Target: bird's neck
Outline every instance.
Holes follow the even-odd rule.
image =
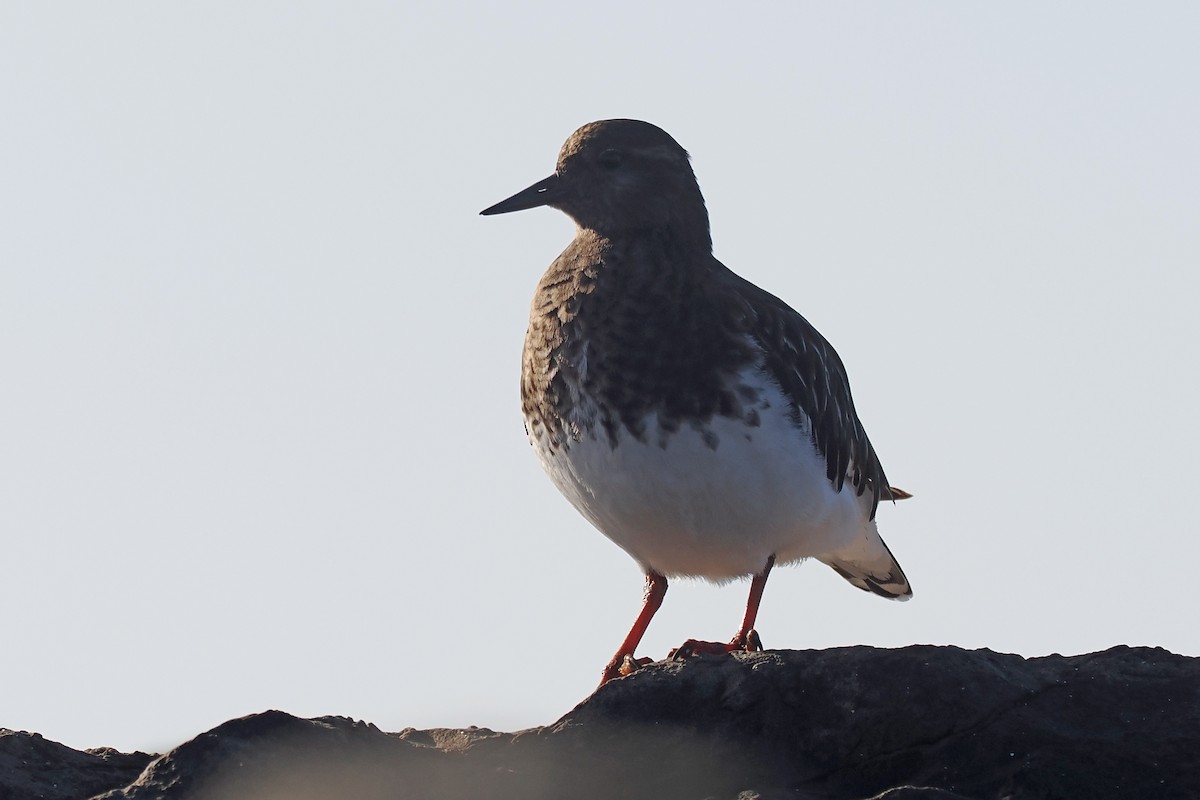
[[[582,223],[577,219],[577,243],[599,242],[609,246],[623,247],[652,246],[663,252],[679,253],[693,259],[712,254],[712,244],[707,213],[702,205],[681,203],[676,206],[666,207],[662,214],[655,216],[653,224],[643,225],[634,224],[626,219],[617,220],[605,219]]]
[[[620,235],[604,235],[594,230],[580,228],[573,242],[551,268],[543,280],[543,288],[550,288],[564,300],[573,295],[574,300],[568,303],[570,319],[579,314],[606,323],[615,316],[639,317],[637,309],[653,315],[661,325],[669,326],[678,321],[670,318],[695,309],[689,297],[702,292],[715,263],[706,241],[676,236],[670,229],[658,228],[624,232]]]
[[[620,278],[619,282],[631,281],[641,289],[650,289],[657,285],[685,280],[695,281],[698,273],[708,272],[713,261],[711,242],[707,230],[687,229],[672,224],[653,227],[606,232],[585,228],[578,228],[570,249],[585,256],[584,261],[593,262],[602,274]]]
[[[593,230],[579,229],[575,240],[543,276],[534,304],[531,325],[542,329],[539,335],[559,341],[586,342],[593,352],[617,361],[642,356],[651,351],[669,358],[683,358],[683,352],[704,348],[708,339],[725,335],[711,322],[721,314],[713,309],[716,296],[712,287],[724,268],[713,257],[706,241],[682,240],[661,227],[606,237]]]

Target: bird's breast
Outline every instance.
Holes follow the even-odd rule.
[[[598,414],[599,400],[581,390],[583,399],[565,421],[571,436],[555,445],[543,430],[530,427],[530,437],[543,467],[555,485],[585,518],[642,564],[668,575],[696,575],[720,580],[757,572],[772,554],[782,563],[838,549],[860,532],[868,517],[862,500],[852,491],[837,492],[826,476],[826,464],[814,446],[805,420],[794,417],[781,391],[756,369],[737,376],[738,383],[754,390],[755,400],[744,404],[745,413],[741,417],[672,418],[655,411],[645,414],[633,428],[618,422],[613,430],[584,424],[587,414]]]
[[[753,416],[758,389],[739,377],[761,362],[761,350],[742,329],[721,325],[719,317],[666,298],[629,291],[563,291],[556,281],[535,297],[523,353],[522,404],[528,424],[547,431],[553,445],[599,430],[612,443],[622,428],[635,438],[668,436],[682,420],[707,420],[717,416],[741,419]],[[652,432],[645,427],[649,417],[659,422]]]

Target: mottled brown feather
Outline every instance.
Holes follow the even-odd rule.
[[[554,176],[532,190],[546,193],[544,203],[566,211],[580,226],[575,239],[542,276],[533,299],[524,352],[521,391],[523,411],[532,436],[545,437],[552,451],[601,432],[614,448],[625,434],[644,441],[646,420],[656,414],[658,445],[666,447],[671,433],[686,425],[701,430],[717,414],[757,426],[766,407],[754,387],[736,379],[758,363],[791,402],[788,410],[798,426],[808,426],[817,449],[827,462],[827,477],[840,492],[847,480],[858,494],[870,493],[872,518],[879,499],[901,498],[899,490],[890,490],[883,469],[855,411],[846,372],[835,350],[803,317],[779,299],[736,275],[712,256],[707,212],[686,153],[666,132],[646,123],[617,120],[583,126],[564,145]],[[543,203],[539,196],[516,207]]]

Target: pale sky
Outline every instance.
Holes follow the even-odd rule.
[[[0,580],[3,592],[0,727],[30,730],[75,747],[164,750],[231,717],[269,709],[364,718],[384,728],[482,725],[506,731],[552,722],[589,694],[638,610],[642,579],[636,564],[577,515],[543,475],[524,437],[517,396],[520,347],[534,283],[573,234],[570,220],[549,208],[485,219],[477,211],[551,173],[560,143],[582,122],[630,116],[659,124],[689,150],[710,209],[717,257],[797,308],[831,340],[848,367],[860,414],[892,481],[916,498],[879,511],[880,529],[914,586],[913,602],[894,604],[856,590],[820,563],[775,570],[757,624],[767,648],[949,644],[1037,656],[1145,644],[1200,656],[1194,576],[1200,553],[1189,500],[1198,481],[1200,222],[1200,7],[1193,3],[614,3],[604,6],[287,2],[264,3],[6,3],[0,9]],[[658,658],[688,637],[727,640],[740,622],[746,586],[675,582],[640,651]]]

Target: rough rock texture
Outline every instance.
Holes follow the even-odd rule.
[[[1157,649],[1120,647],[1087,656],[1031,658],[946,647],[914,646],[898,650],[847,648],[822,651],[783,651],[658,663],[603,688],[551,726],[509,734],[480,729],[383,732],[371,725],[340,718],[302,720],[275,710],[227,722],[157,759],[132,783],[112,772],[104,800],[195,799],[313,800],[351,797],[366,800],[675,798],[731,800],[824,799],[947,800],[1017,798],[1200,798],[1200,661]],[[59,774],[74,770],[78,787],[100,785],[96,765],[71,759],[85,755],[64,748]],[[17,778],[5,769],[0,797],[88,797],[88,793],[4,794]]]
[[[154,756],[143,753],[124,754],[108,748],[79,751],[43,738],[40,734],[14,731],[0,728],[0,800],[77,800],[134,781]]]

